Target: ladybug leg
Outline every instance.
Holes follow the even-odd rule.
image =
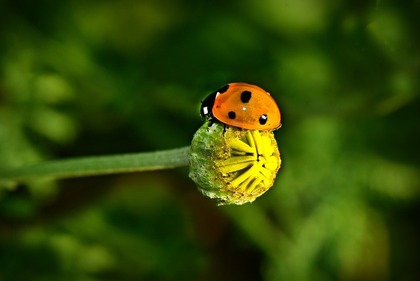
[[[213,118],[209,118],[208,121],[208,127],[211,127],[215,122]]]
[[[226,132],[227,126],[226,124],[222,124],[224,125],[223,130],[223,136]]]

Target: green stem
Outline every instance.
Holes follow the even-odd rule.
[[[155,170],[174,168],[188,165],[188,153],[191,147],[183,147],[181,148],[151,152],[115,155],[79,158],[46,162],[8,170],[0,171],[0,184],[14,185],[14,184],[40,178],[56,179],[109,174],[129,172],[135,172]]]

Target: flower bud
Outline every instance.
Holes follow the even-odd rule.
[[[273,131],[246,130],[217,123],[210,124],[207,120],[195,134],[191,144],[190,159],[190,178],[198,185],[198,189],[206,196],[217,199],[220,205],[229,204],[235,204],[239,205],[253,201],[269,189],[273,184],[278,170],[281,164],[280,154],[274,136]]]

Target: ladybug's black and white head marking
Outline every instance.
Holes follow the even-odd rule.
[[[212,93],[203,100],[201,105],[200,112],[200,113],[203,118],[207,118],[210,119],[214,118],[212,111],[216,97],[220,94],[222,94],[226,92],[229,88],[229,84],[224,86],[218,90]]]

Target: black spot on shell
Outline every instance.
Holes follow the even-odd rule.
[[[268,119],[267,115],[266,114],[262,114],[259,119],[259,123],[262,125],[265,125],[267,123]]]
[[[250,100],[252,95],[250,91],[243,91],[241,94],[241,101],[244,103],[248,103]]]
[[[221,94],[225,93],[229,88],[231,86],[229,85],[230,84],[226,85],[219,89],[217,92]]]
[[[228,117],[231,119],[235,119],[236,117],[236,113],[234,111],[230,111],[228,114]]]

